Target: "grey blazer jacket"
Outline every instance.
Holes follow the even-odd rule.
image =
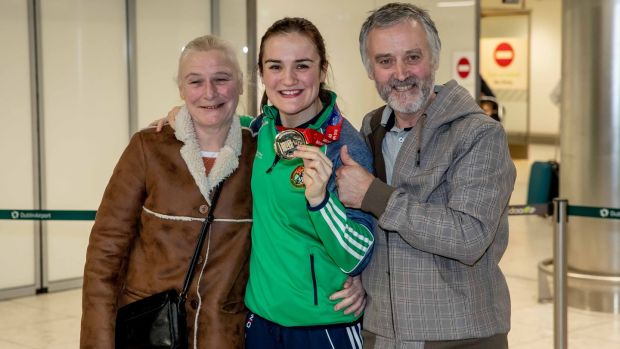
[[[436,97],[426,111],[425,121],[415,126],[422,127],[422,132],[410,131],[396,159],[391,186],[386,185],[384,164],[381,148],[386,129],[379,121],[386,106],[373,111],[364,117],[362,132],[374,155],[377,178],[370,187],[362,204],[363,209],[373,213],[378,219],[375,242],[375,256],[361,277],[370,299],[363,319],[365,329],[403,344],[409,341],[429,341],[480,338],[508,332],[510,327],[510,300],[507,284],[498,264],[508,244],[508,202],[513,189],[516,173],[508,151],[506,136],[501,124],[485,115],[467,91],[453,80],[436,88]]]

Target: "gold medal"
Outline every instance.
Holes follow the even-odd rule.
[[[306,140],[304,136],[301,132],[294,129],[289,129],[279,132],[276,136],[274,142],[274,148],[277,155],[281,158],[289,160],[294,158],[293,153],[298,145],[303,145],[307,144]]]

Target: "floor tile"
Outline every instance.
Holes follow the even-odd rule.
[[[533,342],[544,341],[544,339],[553,335],[553,331],[548,327],[544,327],[529,325],[521,323],[517,324],[513,323],[511,330],[508,335],[509,345],[510,348],[523,344],[528,344]]]
[[[43,294],[36,296],[14,299],[13,302],[25,306],[39,309],[56,314],[70,316],[81,316],[81,289],[72,290]]]
[[[42,309],[22,304],[14,300],[0,302],[0,330],[21,328],[33,324],[43,324],[65,319],[68,317],[65,315],[55,313]],[[5,338],[0,335],[0,339]]]
[[[603,320],[601,322],[590,326],[585,326],[582,328],[576,329],[570,333],[578,336],[582,336],[585,338],[593,338],[609,340],[609,341],[617,343],[619,349],[620,347],[620,317],[607,314],[595,315]]]
[[[0,348],[5,349],[34,349],[34,348],[20,344],[18,344],[10,342],[0,339]]]
[[[514,277],[507,277],[507,282],[509,287],[512,307],[513,312],[518,309],[534,306],[538,305],[538,287],[537,281],[529,279]]]
[[[29,325],[22,326],[18,329],[14,328],[10,329],[5,329],[0,331],[0,339],[10,342],[21,344],[31,348],[38,348],[42,349],[55,348],[75,348],[79,347],[76,341],[79,337],[80,318],[68,318],[66,319],[58,319],[53,321],[33,323]]]

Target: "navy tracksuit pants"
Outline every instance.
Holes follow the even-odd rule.
[[[294,348],[309,349],[362,349],[363,343],[361,332],[361,321],[345,324],[321,326],[291,327],[281,326],[263,318],[249,311],[246,321],[246,334],[245,349],[290,349]]]

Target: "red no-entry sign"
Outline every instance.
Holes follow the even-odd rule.
[[[512,46],[508,43],[502,41],[495,49],[494,54],[494,58],[497,64],[501,67],[505,67],[509,66],[512,62],[514,58],[514,50]]]
[[[463,57],[458,60],[457,67],[456,67],[458,75],[463,79],[467,78],[469,75],[471,71],[471,65],[468,59],[464,57]]]

